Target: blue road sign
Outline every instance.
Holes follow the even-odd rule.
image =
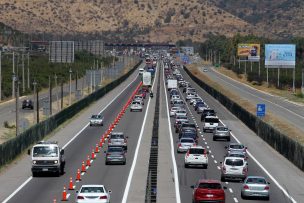
[[[266,105],[264,104],[257,104],[256,116],[257,115],[259,117],[264,117],[265,115],[266,109]]]

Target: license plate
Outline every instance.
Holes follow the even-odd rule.
[[[42,171],[48,171],[48,168],[43,168]]]
[[[205,196],[209,197],[213,197],[215,195],[211,194],[208,194]]]

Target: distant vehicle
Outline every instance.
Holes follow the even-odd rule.
[[[227,156],[225,157],[234,157],[245,158],[243,159],[247,161],[248,157],[243,152],[237,151],[231,151],[225,155]]]
[[[208,109],[207,103],[206,105],[204,102],[197,102],[200,104],[195,104],[195,108],[198,114],[205,112],[204,111]]]
[[[212,132],[219,124],[219,118],[216,116],[206,116],[204,120],[203,128],[203,132],[211,131]]]
[[[142,111],[143,109],[142,105],[140,101],[133,101],[131,105],[130,109],[131,113],[133,111]]]
[[[31,166],[32,176],[34,177],[38,175],[40,173],[53,173],[57,176],[59,176],[64,173],[65,164],[64,151],[64,150],[59,147],[57,143],[58,142],[44,141],[40,141],[29,150],[28,151],[28,155],[31,155],[31,160],[32,168]]]
[[[187,129],[183,128],[179,133],[179,139],[184,138],[191,138],[196,142],[194,143],[198,143],[198,138],[196,132],[195,133],[194,129],[190,129],[190,128]]]
[[[209,69],[205,68],[204,67],[203,72],[208,72],[208,70]]]
[[[126,164],[126,153],[123,147],[119,147],[115,146],[116,147],[108,147],[108,149],[109,150],[105,151],[106,155],[105,162],[106,165],[116,163],[120,163],[124,165]]]
[[[209,152],[207,152],[207,150],[201,146],[193,146],[195,147],[190,147],[187,152],[185,156],[185,158],[184,162],[185,168],[188,168],[190,166],[202,166],[207,169],[208,165],[208,156]]]
[[[172,106],[177,107],[184,108],[185,106],[184,101],[182,100],[174,100]]]
[[[176,118],[178,116],[187,116],[187,111],[184,109],[180,109],[176,111],[175,114]]]
[[[197,184],[190,187],[193,189],[192,203],[205,202],[213,202],[224,203],[225,201],[225,192],[224,190],[228,188],[226,186],[222,187],[221,183],[217,180],[212,180],[202,179],[195,183]]]
[[[146,92],[147,94],[146,89],[142,88],[143,89],[139,89],[137,93],[139,95],[144,99],[146,98]]]
[[[108,142],[108,146],[112,147],[114,146],[118,146],[123,147],[126,151],[127,149],[127,142],[128,136],[125,136],[123,132],[112,132],[109,137]]]
[[[139,68],[139,75],[142,75],[144,73],[144,69],[143,68]]]
[[[196,94],[196,89],[191,87],[187,87],[185,90],[186,95],[188,93],[192,93]]]
[[[178,142],[177,149],[177,153],[185,152],[191,147],[195,146],[196,144],[194,140],[195,139],[189,138],[180,138]]]
[[[240,143],[230,143],[229,145],[225,147],[227,150],[227,154],[228,154],[233,151],[238,151],[244,154],[248,153],[247,152],[247,147]]]
[[[178,95],[172,95],[171,100],[170,98],[170,103],[173,104],[173,101],[176,100],[180,100],[180,96]]]
[[[191,99],[190,100],[189,104],[192,105],[194,105],[196,102],[203,101],[201,97],[197,96],[195,97],[194,97]]]
[[[188,129],[186,130],[192,129],[197,135],[197,128],[195,124],[193,123],[182,123],[178,129],[176,129],[176,133],[178,133],[182,131],[184,129]]]
[[[244,160],[244,158],[234,157],[226,157],[224,161],[225,162],[221,162],[222,165],[221,170],[221,181],[224,181],[228,178],[229,179],[241,179],[242,181],[247,177],[248,169],[248,165],[247,161]]]
[[[179,129],[180,125],[184,123],[189,123],[189,121],[187,117],[188,116],[186,116],[180,115],[182,116],[177,116],[175,117],[175,121],[174,125],[175,129]]]
[[[175,112],[180,109],[182,108],[180,107],[171,107],[170,112],[170,117],[171,117],[175,116]]]
[[[178,88],[177,81],[176,79],[171,79],[167,80],[168,85],[167,83],[167,88],[170,92],[171,89],[177,89]]]
[[[202,112],[201,119],[201,121],[204,121],[205,117],[208,116],[215,116],[216,114],[216,112],[212,109],[208,108],[204,108]]]
[[[188,92],[190,93],[187,93],[186,97],[186,101],[188,101],[192,99],[193,98],[197,97],[197,94],[192,92]]]
[[[142,77],[143,86],[151,86],[152,84],[152,78],[151,80],[152,76],[150,72],[143,72]]]
[[[34,107],[33,104],[32,100],[28,99],[24,100],[23,99],[22,105],[22,109],[29,109],[33,110]]]
[[[107,191],[104,185],[82,185],[79,191],[76,191],[76,203],[92,203],[90,202],[99,203],[109,203],[110,201],[110,194],[113,192],[110,190]]]
[[[90,119],[90,126],[97,126],[95,125],[103,126],[103,122],[104,118],[103,116],[99,114],[100,115],[92,115]]]
[[[230,141],[231,137],[230,139],[231,135],[230,134],[231,130],[227,129],[229,128],[225,126],[219,126],[215,128],[213,132],[213,141],[216,141],[218,139],[224,139],[228,141]]]
[[[267,180],[263,177],[259,176],[248,176],[244,181],[241,191],[241,197],[244,199],[249,197],[254,198],[263,198],[267,200],[269,200],[270,196],[270,192],[269,194],[270,188],[270,183],[266,181]]]

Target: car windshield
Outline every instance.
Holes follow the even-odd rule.
[[[183,101],[181,100],[178,100],[174,101],[174,104],[183,104]]]
[[[203,112],[207,115],[215,114],[215,111],[212,109],[207,109]]]
[[[92,115],[92,117],[90,118],[95,119],[101,119],[103,117],[100,115]]]
[[[187,112],[183,110],[179,110],[175,113],[185,113]]]
[[[244,154],[238,153],[231,153],[230,152],[229,157],[238,157],[243,158],[246,156]]]
[[[104,193],[104,188],[102,187],[82,187],[80,193]]]
[[[186,120],[187,120],[187,116],[177,116],[176,119],[181,120],[181,119]]]
[[[57,157],[58,155],[58,147],[54,146],[36,146],[35,148],[34,146],[33,153],[33,157]]]
[[[204,103],[197,103],[196,105],[197,107],[201,107],[205,106]]]
[[[198,188],[205,189],[222,189],[221,184],[217,183],[200,183]]]
[[[228,128],[224,127],[218,127],[217,130],[220,131],[228,131]]]
[[[204,154],[205,149],[204,151],[204,149],[192,148],[189,150],[190,155],[191,154]]]
[[[108,152],[123,152],[124,151],[122,147],[110,147],[109,149],[108,147]]]
[[[246,182],[246,183],[253,184],[266,184],[266,180],[263,178],[248,178]]]
[[[242,159],[226,159],[225,165],[226,163],[226,165],[235,166],[243,166],[244,163]]]
[[[194,140],[192,139],[181,139],[181,141],[179,142],[184,143],[194,143]]]
[[[136,105],[134,104],[139,105],[140,105],[140,102],[134,102],[131,104]]]
[[[242,145],[230,145],[230,148],[233,149],[243,149],[245,147]]]
[[[122,139],[125,137],[121,134],[112,134],[111,137],[111,139]]]
[[[208,123],[219,123],[219,119],[217,118],[205,118],[205,122]]]

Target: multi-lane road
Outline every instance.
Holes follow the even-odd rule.
[[[51,140],[59,140],[59,144],[65,148],[66,168],[65,174],[59,177],[42,176],[33,178],[30,172],[30,158],[24,155],[9,169],[0,173],[0,181],[7,184],[0,184],[0,201],[9,202],[53,202],[54,198],[60,201],[63,186],[68,186],[70,176],[75,180],[77,169],[81,169],[81,163],[85,160],[109,125],[116,117],[128,100],[140,82],[140,78],[135,72],[122,84],[112,91],[55,133]],[[158,181],[158,187],[163,189],[157,192],[165,199],[167,194],[169,200],[164,201],[160,200],[157,202],[180,202],[184,203],[191,202],[192,196],[192,190],[190,186],[195,184],[199,178],[220,179],[220,163],[224,158],[226,142],[222,141],[213,141],[210,133],[203,133],[200,117],[188,102],[186,106],[189,118],[199,127],[199,144],[205,147],[210,151],[209,158],[209,165],[207,169],[197,168],[184,168],[184,154],[176,154],[176,142],[178,137],[172,126],[174,119],[169,117],[168,111],[170,106],[166,88],[162,62],[159,64],[156,79],[160,80],[160,110],[160,116],[163,122],[159,123],[162,150],[166,147],[171,150],[161,155],[168,157],[169,162],[161,162],[158,168],[160,174],[167,169],[172,172],[172,177],[165,177],[172,181],[168,185],[175,193],[165,191],[162,181]],[[182,74],[185,80],[190,82],[196,89],[198,93],[210,107],[215,109],[221,121],[232,129],[233,137],[232,142],[241,142],[247,146],[249,151],[249,175],[258,175],[265,176],[270,183],[270,202],[301,202],[304,198],[304,174],[287,160],[278,154],[243,124],[226,109],[191,80],[181,68]],[[136,162],[148,149],[137,147],[143,143],[139,140],[148,134],[143,133],[147,114],[152,107],[148,105],[150,98],[146,98],[143,112],[126,112],[116,127],[113,131],[123,131],[128,137],[127,165],[105,165],[104,152],[99,153],[86,173],[81,177],[82,181],[76,184],[76,191],[83,184],[104,184],[107,188],[112,190],[111,202],[129,202],[125,191],[133,191],[132,187],[146,188],[146,185],[133,185],[136,175],[132,176],[133,170],[139,167]],[[257,202],[254,200],[242,200],[240,194],[241,182],[223,182],[222,185],[227,186],[226,195],[227,202]],[[88,127],[88,119],[90,114],[99,112],[104,115],[105,123],[104,127]],[[74,202],[75,191],[68,191],[69,201]],[[156,87],[153,94],[156,95]],[[173,142],[173,149],[170,148]],[[146,120],[152,124],[151,120]],[[102,150],[106,149],[105,145]]]

